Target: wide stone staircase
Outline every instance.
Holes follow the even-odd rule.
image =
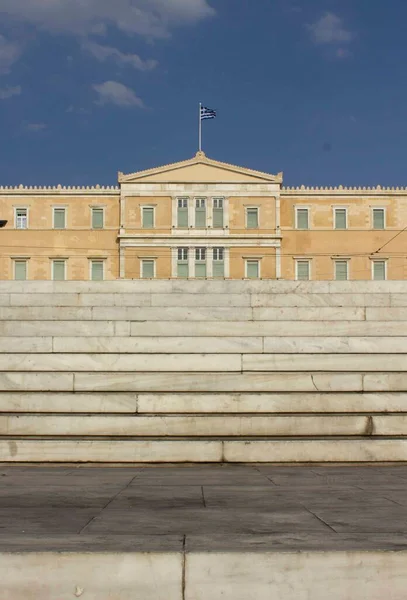
[[[0,462],[139,463],[210,462],[322,462],[407,461],[407,282],[176,281],[147,281],[75,282],[0,282]]]

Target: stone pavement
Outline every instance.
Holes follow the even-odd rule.
[[[407,466],[254,466],[208,465],[178,466],[136,467],[0,466],[0,552],[15,551],[92,551],[215,552],[367,550],[407,550]]]

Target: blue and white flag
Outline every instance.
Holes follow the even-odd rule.
[[[202,106],[201,105],[200,116],[201,121],[203,120],[216,118],[217,115],[215,110]]]

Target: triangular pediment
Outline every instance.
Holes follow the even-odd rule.
[[[119,172],[119,183],[229,183],[276,183],[280,184],[282,181],[282,173],[274,175],[240,167],[217,161],[210,159],[202,152],[198,152],[194,158],[181,162],[170,164],[165,166],[126,175]]]

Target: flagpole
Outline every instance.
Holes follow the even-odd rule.
[[[202,104],[200,101],[199,106],[199,149],[200,153],[202,149],[202,129],[201,110]]]

